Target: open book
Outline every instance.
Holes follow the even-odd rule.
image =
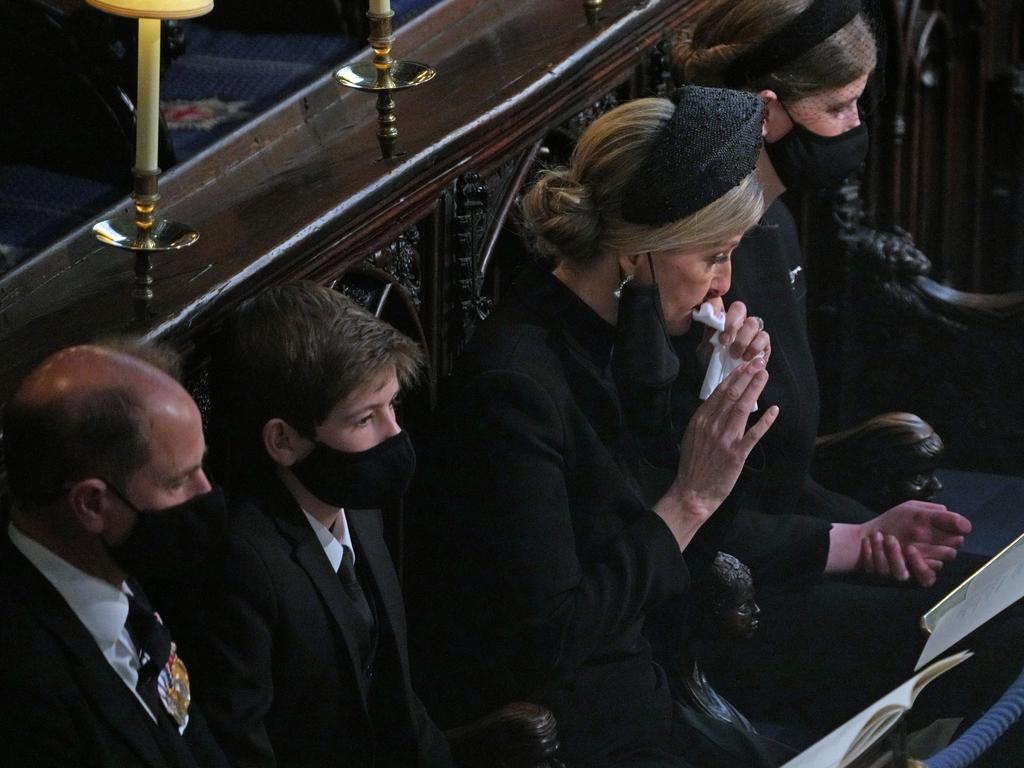
[[[848,721],[786,764],[782,768],[842,768],[850,764],[889,731],[897,722],[902,714],[910,709],[922,689],[937,677],[956,666],[972,655],[970,651],[964,651],[934,663]]]
[[[929,636],[915,668],[919,669],[1024,596],[1024,534],[996,555],[922,617],[922,626]]]

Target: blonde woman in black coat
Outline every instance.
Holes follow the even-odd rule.
[[[676,706],[642,631],[650,613],[687,592],[690,576],[682,552],[726,497],[746,456],[777,415],[768,407],[748,426],[748,416],[766,380],[763,363],[770,341],[751,319],[732,317],[732,331],[744,339],[752,359],[733,373],[699,411],[685,436],[669,489],[653,504],[645,504],[640,491],[640,457],[618,388],[658,376],[669,334],[684,333],[703,300],[717,301],[729,287],[729,253],[762,214],[761,191],[753,171],[761,143],[762,109],[755,97],[713,89],[686,89],[677,106],[665,99],[643,99],[618,107],[592,124],[579,141],[570,167],[548,171],[524,197],[524,218],[539,247],[560,261],[553,272],[529,268],[473,337],[449,386],[423,473],[432,501],[417,543],[424,555],[419,586],[423,669],[434,674],[423,690],[441,721],[464,722],[511,700],[534,700],[554,710],[565,762],[574,766],[711,766],[778,764],[762,745]],[[798,535],[813,560],[824,559],[828,525],[814,521]],[[664,395],[653,379],[652,398]]]

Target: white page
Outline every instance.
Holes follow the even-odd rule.
[[[930,617],[937,614],[933,627],[914,670],[919,669],[1024,596],[1024,536],[1023,534],[957,588],[941,603],[926,614],[922,622],[927,626],[932,625]]]
[[[956,666],[972,655],[970,651],[964,651],[934,663],[873,704],[784,765],[783,768],[840,768],[856,759],[896,722],[900,714],[911,708],[913,702],[924,686],[946,671]],[[863,732],[874,737],[858,739]]]

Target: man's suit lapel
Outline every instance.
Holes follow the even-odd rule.
[[[100,651],[95,641],[52,585],[8,542],[4,556],[11,564],[10,570],[21,586],[21,591],[29,610],[66,648],[71,662],[71,671],[88,697],[94,702],[98,714],[112,730],[123,738],[146,764],[161,768],[169,763],[158,746],[156,726],[140,704]]]
[[[293,544],[293,558],[307,574],[335,622],[344,640],[354,675],[359,687],[364,707],[368,697],[368,684],[361,668],[358,640],[352,629],[361,619],[345,593],[337,573],[333,571],[321,545],[297,503],[280,483],[275,483],[273,506],[275,523],[284,536]]]

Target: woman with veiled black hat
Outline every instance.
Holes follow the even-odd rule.
[[[785,189],[818,190],[838,183],[862,165],[869,142],[857,105],[876,63],[876,38],[859,0],[719,0],[707,6],[673,49],[673,65],[679,82],[724,85],[756,93],[765,101],[765,155],[759,168],[768,207],[763,222],[748,235],[734,254],[733,286],[726,300],[743,301],[750,312],[762,317],[772,339],[771,377],[760,402],[780,404],[780,420],[754,451],[730,501],[773,514],[801,513],[834,523],[833,530],[860,531],[861,563],[877,574],[933,587],[927,590],[851,581],[828,581],[806,590],[782,589],[758,596],[764,610],[761,631],[753,644],[721,649],[717,681],[749,716],[798,720],[820,732],[830,729],[909,676],[923,640],[917,626],[919,617],[981,562],[962,556],[935,575],[950,550],[911,548],[887,538],[905,520],[940,520],[949,533],[939,546],[956,548],[971,526],[942,506],[912,501],[881,516],[850,498],[821,486],[810,477],[809,467],[818,425],[819,396],[805,313],[806,278],[793,218],[778,197]],[[955,674],[971,679],[949,698],[951,712],[958,701],[977,707],[998,692],[1000,664],[1012,678],[1014,660],[991,653],[992,664],[986,669],[978,658]],[[699,373],[685,366],[680,379],[699,383]]]
[[[762,109],[757,97],[715,89],[690,88],[678,100],[643,99],[618,107],[594,122],[581,137],[569,167],[546,171],[523,198],[524,219],[539,249],[557,259],[555,270],[527,269],[464,350],[439,412],[438,427],[422,474],[429,488],[427,509],[417,538],[420,647],[432,710],[442,721],[463,722],[513,700],[536,701],[550,708],[557,717],[562,759],[571,766],[696,766],[773,765],[780,761],[767,744],[673,702],[663,671],[654,661],[642,631],[649,614],[686,593],[690,576],[682,552],[726,497],[748,452],[774,421],[777,409],[767,407],[748,429],[748,416],[766,381],[762,363],[770,345],[766,335],[742,317],[731,317],[731,331],[742,338],[751,359],[730,375],[699,410],[685,433],[669,489],[649,506],[641,497],[640,456],[619,389],[649,385],[649,402],[661,401],[678,365],[667,339],[688,329],[694,308],[728,290],[729,252],[762,214],[762,194],[753,169],[761,146]],[[794,532],[792,546],[818,561],[827,547],[827,526],[811,520],[811,534]]]
[[[779,403],[784,413],[764,455],[764,471],[745,480],[756,484],[758,503],[768,511],[798,511],[821,516],[833,522],[862,523],[876,514],[851,498],[822,489],[807,476],[818,426],[819,392],[808,336],[805,306],[807,279],[793,217],[779,197],[785,189],[816,191],[838,183],[863,164],[868,145],[866,127],[860,120],[858,101],[876,64],[876,37],[857,0],[722,0],[708,4],[692,27],[684,30],[672,51],[673,68],[678,82],[732,87],[758,93],[765,102],[765,156],[759,169],[767,200],[764,221],[745,238],[735,258],[730,299],[745,302],[750,312],[762,317],[775,342],[776,353],[770,365],[773,375],[765,401]],[[918,580],[928,581],[931,574],[922,571]]]

